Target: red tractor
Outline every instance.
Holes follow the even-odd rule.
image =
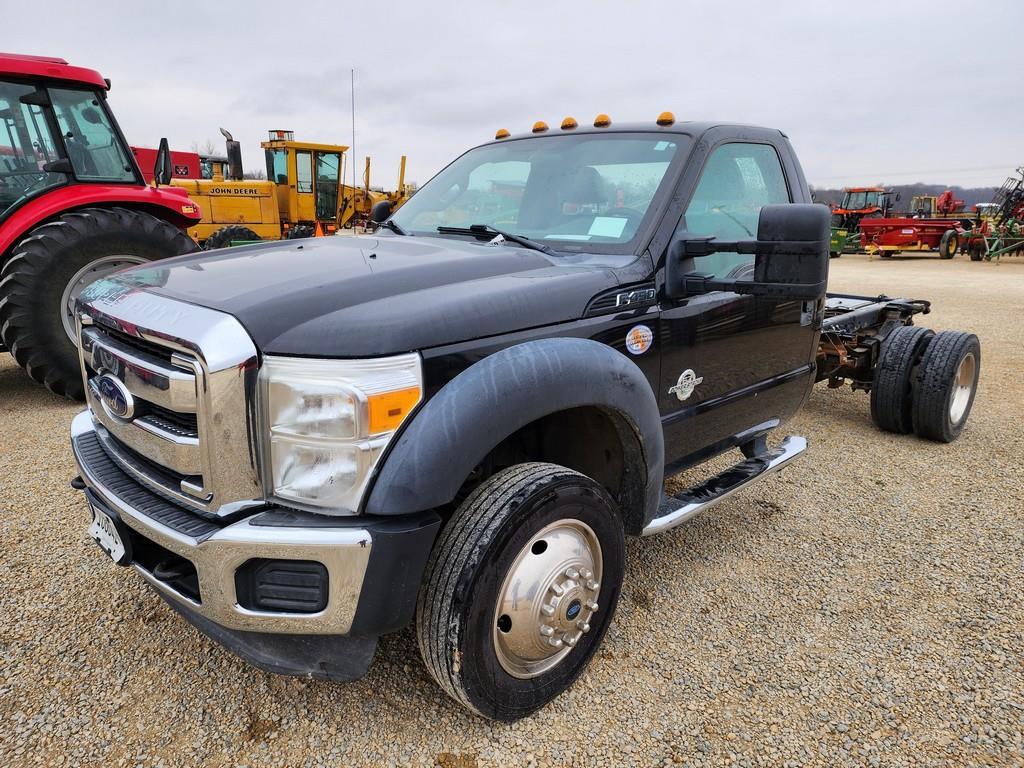
[[[75,301],[85,286],[123,267],[187,253],[198,247],[183,231],[200,220],[200,211],[182,190],[167,186],[173,173],[166,141],[162,141],[156,172],[157,187],[148,185],[106,102],[110,83],[93,70],[71,66],[61,59],[0,53],[0,340],[31,377],[59,395],[82,399],[84,392],[75,343],[76,332]]]

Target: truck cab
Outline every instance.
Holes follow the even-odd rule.
[[[394,213],[381,209],[375,235],[252,245],[133,269],[90,285],[78,302],[78,335],[89,407],[72,424],[72,443],[88,505],[91,536],[117,563],[132,567],[187,620],[257,666],[281,673],[347,680],[366,672],[380,635],[414,623],[426,668],[448,694],[476,713],[508,722],[537,710],[572,683],[595,653],[614,613],[625,572],[624,537],[660,534],[800,456],[807,442],[777,431],[804,403],[815,380],[828,264],[829,211],[811,203],[807,183],[785,133],[751,126],[677,121],[667,112],[649,123],[615,125],[603,114],[588,127],[568,118],[555,130],[540,122],[522,136],[504,132],[457,158]],[[664,477],[736,448],[736,464],[675,497],[664,494]]]

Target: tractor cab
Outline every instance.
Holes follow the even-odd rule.
[[[120,133],[107,107],[105,87],[89,87],[85,84],[34,83],[23,79],[8,79],[0,76],[0,222],[30,200],[56,188],[79,181],[142,185],[143,181],[129,148]]]
[[[293,225],[301,222],[321,224],[325,230],[335,230],[338,212],[339,192],[342,177],[344,153],[348,150],[346,146],[294,141],[294,132],[285,130],[270,130],[269,140],[261,143],[266,158],[267,178],[276,185],[276,195],[283,225]]]
[[[852,230],[856,229],[861,219],[870,216],[886,216],[893,206],[894,202],[899,200],[899,194],[879,186],[871,188],[848,188],[844,190],[844,195],[840,204],[832,210],[833,216],[833,226]]]

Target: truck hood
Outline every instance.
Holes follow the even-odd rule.
[[[525,248],[429,237],[339,236],[264,244],[180,257],[128,270],[114,278],[160,295],[230,313],[240,321],[264,354],[328,357],[374,356],[421,349],[580,318],[591,297],[617,284],[614,272],[606,267],[560,264],[558,259]]]

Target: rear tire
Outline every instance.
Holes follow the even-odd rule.
[[[911,326],[904,326],[894,330],[886,339],[876,366],[870,396],[870,409],[872,420],[882,430],[899,434],[906,434],[912,431],[912,401],[913,375],[927,346],[934,336],[934,332],[926,328]]]
[[[416,626],[421,654],[430,674],[453,699],[484,717],[511,722],[538,710],[565,690],[582,673],[599,646],[615,612],[624,572],[623,522],[614,502],[596,482],[570,469],[546,463],[525,463],[508,468],[485,481],[463,502],[445,528],[431,556],[418,599]]]
[[[973,243],[969,245],[968,252],[971,261],[982,261],[985,253],[984,247],[979,243]]]
[[[315,228],[310,225],[298,225],[288,230],[288,231],[284,238],[289,240],[296,239],[302,239],[314,237],[315,233]]]
[[[974,334],[956,331],[945,331],[936,335],[922,357],[914,380],[912,413],[914,432],[920,437],[941,442],[952,442],[960,435],[972,409],[980,373],[980,342]]]
[[[247,227],[239,225],[229,225],[219,229],[207,238],[203,247],[204,250],[212,250],[229,247],[234,240],[258,241],[262,239],[254,231]]]
[[[74,399],[83,399],[84,393],[77,349],[65,327],[71,319],[66,301],[73,301],[86,285],[124,266],[184,254],[196,249],[196,243],[183,232],[165,221],[144,212],[120,208],[101,209],[91,208],[67,213],[34,229],[11,250],[12,255],[0,272],[0,335],[13,356],[32,378],[57,394]]]
[[[941,259],[951,259],[955,256],[959,242],[959,234],[954,230],[948,230],[941,236],[939,247],[939,254]]]

